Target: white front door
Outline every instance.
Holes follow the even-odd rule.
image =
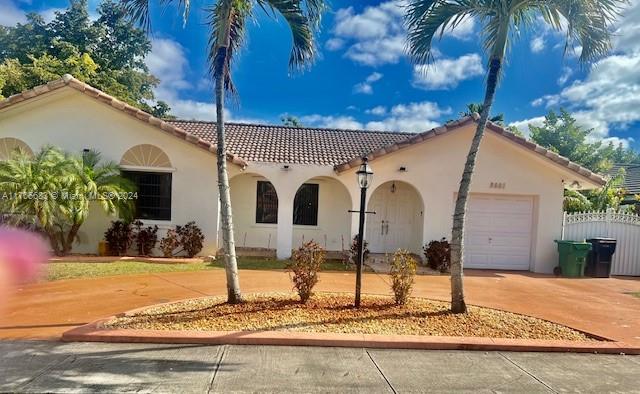
[[[406,249],[413,252],[417,252],[421,241],[422,209],[419,197],[412,187],[402,182],[387,182],[376,189],[370,199],[368,207],[369,211],[375,211],[375,214],[368,214],[367,221],[366,237],[369,249],[372,253],[392,253],[399,249]]]
[[[525,270],[530,270],[533,217],[533,198],[525,197],[501,195],[471,195],[468,203],[468,210],[465,228],[465,268]]]

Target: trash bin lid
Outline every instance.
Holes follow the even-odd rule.
[[[612,238],[598,237],[594,237],[596,238],[591,238],[587,240],[587,242],[594,243],[609,244],[613,243],[613,244],[617,243],[617,240]]]

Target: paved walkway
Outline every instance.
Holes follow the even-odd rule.
[[[25,286],[11,299],[0,322],[0,338],[54,339],[70,328],[137,307],[187,298],[226,294],[224,270],[211,271],[111,277],[107,278],[58,281]],[[594,279],[566,279],[532,274],[483,271],[471,271],[466,275],[465,286],[468,303],[502,309],[543,318],[634,345],[640,345],[640,298],[630,296],[630,292],[640,292],[640,278]],[[290,291],[292,287],[287,273],[274,271],[241,271],[240,278],[243,292]],[[421,276],[417,279],[413,295],[444,300],[449,300],[449,278],[444,276]],[[321,291],[335,291],[352,292],[355,282],[353,273],[322,273],[317,289]],[[363,292],[389,294],[388,277],[373,273],[364,274]]]
[[[205,346],[68,343],[39,342],[0,342],[0,392],[170,392],[181,393],[314,392],[367,393],[445,392],[511,392],[534,393],[573,392],[598,393],[614,392],[639,393],[640,356],[618,356],[569,354],[443,351],[381,350],[354,348],[322,348],[254,346]]]

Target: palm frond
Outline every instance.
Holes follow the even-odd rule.
[[[151,31],[150,4],[150,0],[121,0],[121,4],[126,12],[131,18],[135,22],[147,31]],[[160,0],[158,1],[161,6],[165,6],[177,2],[179,7],[183,10],[182,14],[183,20],[183,25],[187,22],[191,7],[191,0]]]

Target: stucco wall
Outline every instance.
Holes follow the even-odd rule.
[[[84,148],[96,149],[102,153],[104,159],[119,162],[123,154],[133,146],[146,143],[159,147],[168,155],[174,168],[172,183],[172,221],[148,222],[150,224],[158,224],[163,230],[193,220],[201,227],[205,235],[205,247],[203,253],[211,253],[216,250],[218,203],[215,170],[215,156],[184,141],[128,116],[117,110],[96,101],[77,91],[66,88],[0,112],[0,137],[11,136],[24,140],[35,152],[47,143],[80,154]],[[81,231],[81,242],[74,245],[74,252],[87,253],[96,253],[98,243],[102,238],[110,219],[94,209]]]

